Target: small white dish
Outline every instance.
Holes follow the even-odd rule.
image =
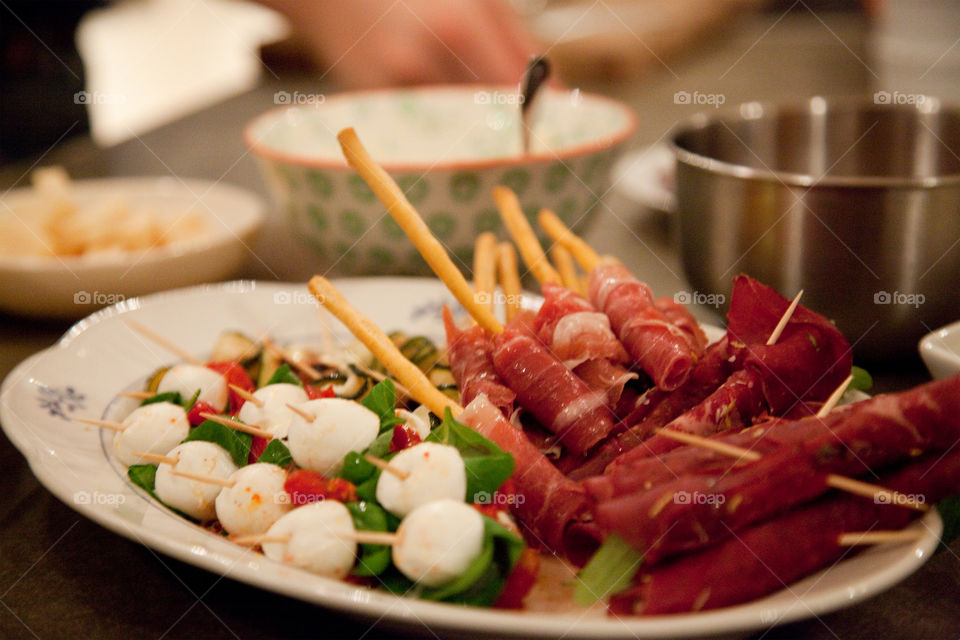
[[[24,361],[6,379],[0,392],[0,423],[11,441],[23,453],[40,482],[71,508],[111,530],[165,554],[223,576],[361,618],[441,635],[541,638],[671,638],[741,634],[823,614],[855,604],[885,590],[917,570],[935,551],[943,525],[934,509],[912,525],[923,535],[914,542],[874,546],[766,597],[737,606],[697,613],[643,617],[605,617],[602,612],[559,603],[562,611],[519,612],[427,602],[318,576],[264,558],[172,513],[128,482],[124,467],[107,454],[109,437],[103,430],[71,422],[76,417],[119,417],[133,400],[116,396],[120,391],[134,389],[157,367],[177,360],[131,330],[126,321],[131,318],[162,333],[168,339],[197,356],[208,353],[220,331],[231,328],[256,335],[267,330],[280,341],[322,342],[317,304],[302,284],[236,282],[185,289],[129,300],[91,315],[74,326],[55,346]],[[441,283],[434,279],[369,278],[340,280],[335,284],[354,307],[385,329],[442,340],[441,306],[456,304]],[[345,328],[333,327],[334,340],[353,341]]]
[[[244,189],[223,183],[171,177],[120,177],[74,181],[71,187],[71,196],[78,205],[122,197],[128,205],[173,215],[191,210],[205,221],[205,231],[195,237],[139,252],[92,253],[81,256],[0,255],[0,310],[28,316],[72,318],[82,317],[101,307],[143,294],[232,277],[252,254],[251,241],[262,223],[264,207],[261,197]],[[0,209],[18,211],[36,203],[36,195],[32,188],[16,188],[4,195]]]
[[[925,335],[920,341],[918,347],[920,355],[933,378],[937,379],[949,377],[960,373],[960,320],[935,330]]]
[[[612,171],[613,188],[626,198],[648,209],[671,214],[676,211],[675,179],[675,155],[668,145],[660,143],[643,149],[625,154],[614,164]]]

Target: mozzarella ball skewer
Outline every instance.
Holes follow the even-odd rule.
[[[239,419],[248,424],[255,425],[272,433],[275,437],[283,438],[287,436],[289,425],[296,415],[286,405],[291,404],[297,405],[306,402],[308,398],[306,391],[298,385],[286,383],[278,383],[265,386],[250,395],[238,414]]]
[[[229,533],[234,535],[263,534],[282,516],[292,508],[284,486],[287,475],[284,469],[276,465],[265,463],[254,463],[241,468],[232,474],[227,481],[231,484],[218,494],[215,501],[216,515],[224,529]]]
[[[190,426],[184,408],[168,402],[160,402],[139,407],[132,412],[120,423],[96,420],[77,420],[87,424],[91,424],[116,431],[113,441],[113,451],[120,461],[127,465],[141,464],[144,460],[133,452],[142,452],[164,454],[181,442],[188,435]]]
[[[382,474],[377,482],[376,493],[377,500],[385,509],[402,518],[419,506],[436,500],[449,499],[463,502],[466,494],[466,475],[464,462],[456,447],[430,442],[424,442],[398,452],[389,462],[390,467],[407,474],[405,478],[396,473]]]
[[[204,401],[214,408],[216,412],[221,412],[227,407],[228,393],[226,379],[220,374],[206,367],[192,364],[179,364],[172,367],[164,373],[157,388],[157,393],[178,392],[183,399],[188,401],[199,390],[198,401]]]
[[[353,401],[339,398],[320,398],[295,405],[287,404],[295,414],[289,425],[287,444],[294,462],[300,467],[327,475],[334,474],[340,470],[344,456],[351,451],[363,451],[375,440],[379,432],[380,420],[374,412]]]
[[[215,499],[224,487],[216,483],[209,482],[209,478],[216,478],[229,482],[228,478],[238,469],[228,452],[217,444],[200,440],[182,443],[165,456],[147,457],[147,459],[163,458],[159,463],[156,474],[155,489],[157,496],[163,503],[180,511],[202,522],[211,520],[216,516]],[[204,477],[203,482],[184,474]]]

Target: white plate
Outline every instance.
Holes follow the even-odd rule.
[[[939,379],[949,377],[960,373],[960,322],[955,322],[928,333],[920,341],[918,347],[919,352],[932,377]]]
[[[79,204],[108,201],[121,197],[132,207],[143,208],[169,215],[192,211],[205,221],[207,230],[198,236],[144,252],[121,252],[62,257],[0,255],[0,309],[24,315],[80,318],[99,308],[133,296],[232,277],[252,254],[251,241],[262,223],[264,206],[261,198],[247,190],[224,183],[169,177],[124,177],[73,181],[71,194]],[[36,196],[31,188],[17,188],[3,195],[0,211],[6,214],[36,202]]]
[[[613,188],[629,199],[651,210],[672,213],[676,210],[675,181],[675,153],[665,144],[660,143],[640,150],[625,154],[615,164],[612,170]]]
[[[23,362],[7,378],[0,393],[0,419],[9,438],[23,452],[39,480],[68,506],[115,532],[178,559],[249,584],[362,617],[385,619],[411,627],[528,637],[683,637],[748,631],[824,613],[850,605],[882,591],[916,570],[934,552],[943,525],[933,510],[915,525],[925,533],[917,543],[874,547],[768,597],[747,604],[709,612],[644,618],[609,618],[571,608],[563,614],[521,613],[462,607],[403,598],[317,576],[272,562],[177,517],[126,482],[124,468],[106,456],[104,431],[70,422],[73,417],[117,416],[122,410],[116,392],[136,387],[157,367],[175,359],[125,326],[126,318],[135,318],[196,355],[207,354],[222,329],[233,328],[255,334],[266,331],[282,340],[320,339],[319,314],[304,285],[238,282],[215,286],[197,287],[128,301],[94,314],[74,326],[57,345]],[[343,279],[337,284],[350,301],[381,326],[442,339],[440,306],[453,300],[436,279]],[[339,325],[333,332],[338,339],[352,340]]]

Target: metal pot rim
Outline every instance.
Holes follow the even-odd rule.
[[[866,107],[905,111],[914,110],[926,115],[952,111],[960,115],[960,107],[943,103],[937,97],[927,96],[919,104],[895,105],[877,104],[862,97],[832,97],[814,96],[805,100],[782,102],[748,102],[720,109],[714,114],[698,113],[677,124],[670,133],[668,145],[675,154],[678,162],[715,174],[751,180],[763,180],[780,183],[786,186],[795,186],[808,188],[819,187],[875,188],[919,188],[924,189],[960,185],[960,173],[919,177],[897,176],[854,176],[832,175],[818,176],[811,174],[752,167],[720,160],[688,149],[677,143],[680,136],[716,123],[763,119],[785,112],[805,112],[820,115],[832,111],[844,111]]]

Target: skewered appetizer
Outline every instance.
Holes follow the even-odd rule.
[[[191,361],[160,370],[150,377],[144,391],[131,393],[143,403],[121,422],[85,421],[115,430],[115,451],[133,481],[174,511],[241,544],[259,548],[271,559],[330,577],[380,584],[425,598],[483,605],[517,606],[531,584],[535,563],[519,558],[531,555],[507,511],[473,503],[499,491],[513,470],[512,457],[449,416],[441,419],[422,406],[398,404],[395,385],[374,369],[378,364],[362,349],[326,353],[301,346],[282,349],[265,338],[260,344],[234,331],[223,333],[214,350],[215,357],[233,359],[205,364],[182,352]],[[439,351],[425,338],[394,334],[392,344],[434,371],[434,379],[451,388]],[[135,327],[169,348],[180,351],[146,328]],[[527,579],[512,578],[516,568]]]

